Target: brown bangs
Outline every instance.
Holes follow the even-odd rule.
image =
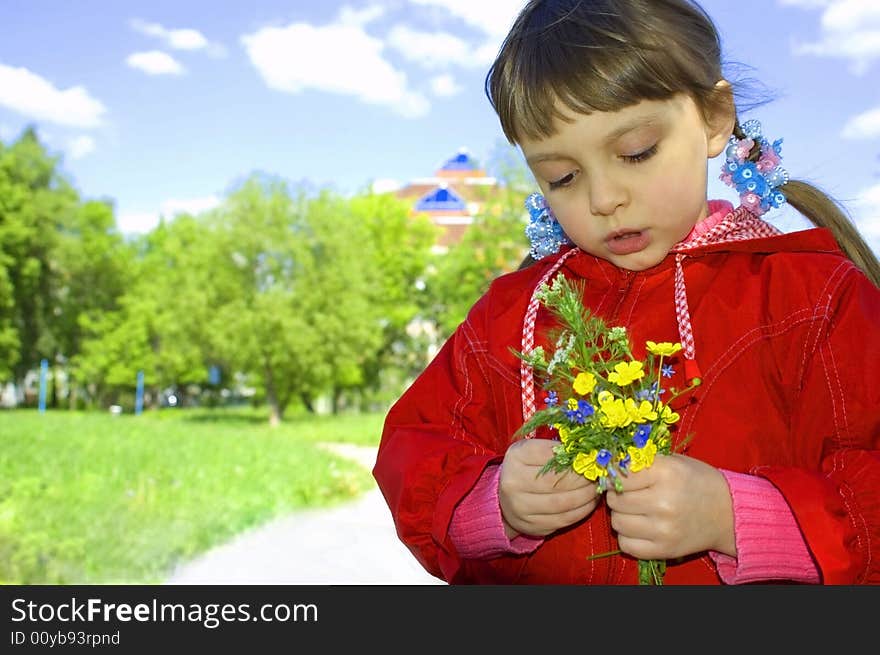
[[[704,14],[684,27],[680,23],[682,2],[653,1],[649,10],[644,2],[582,1],[578,2],[542,1],[530,3],[514,25],[486,79],[486,92],[499,118],[504,134],[512,144],[523,138],[546,138],[554,133],[556,120],[564,120],[562,108],[574,113],[616,111],[645,100],[662,100],[682,92],[693,94],[699,105],[720,78],[720,48],[714,28],[706,25]],[[672,28],[660,8],[665,4],[677,5],[679,23]]]

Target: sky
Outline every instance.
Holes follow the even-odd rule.
[[[112,201],[123,233],[145,232],[181,211],[197,213],[215,206],[239,182],[255,170],[349,195],[370,188],[388,189],[415,178],[427,177],[463,147],[484,167],[509,147],[484,91],[485,75],[523,0],[253,0],[238,2],[211,0],[0,0],[0,140],[7,144],[32,125],[83,198]],[[752,91],[768,102],[740,115],[760,120],[768,138],[783,138],[783,164],[792,177],[812,182],[842,202],[876,253],[880,253],[880,2],[873,0],[705,0],[701,3],[719,27],[730,79],[752,79]],[[765,216],[786,231],[810,226],[788,208]],[[711,163],[709,197],[736,199],[735,193],[716,179],[721,159]]]

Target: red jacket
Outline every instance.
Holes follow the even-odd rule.
[[[671,405],[680,415],[679,435],[694,434],[686,453],[719,468],[766,477],[779,489],[790,506],[826,584],[880,583],[880,324],[880,292],[840,250],[829,230],[817,228],[775,237],[705,246],[689,253],[683,264],[696,348],[703,384]],[[631,557],[615,556],[588,560],[586,556],[617,549],[604,503],[586,519],[552,535],[533,553],[482,560],[460,559],[447,534],[452,512],[489,463],[499,462],[523,420],[518,359],[509,349],[520,349],[523,318],[533,288],[558,255],[496,279],[439,353],[391,409],[387,417],[373,473],[393,515],[399,537],[429,572],[451,583],[590,584],[637,584],[637,564]],[[673,255],[645,272],[624,271],[604,260],[579,252],[565,262],[559,272],[586,280],[585,304],[610,325],[626,325],[637,357],[644,356],[644,340],[679,342],[673,299]],[[715,566],[705,552],[668,564],[665,584],[719,584]],[[552,319],[542,310],[536,327],[537,345]],[[666,385],[685,387],[682,367]]]

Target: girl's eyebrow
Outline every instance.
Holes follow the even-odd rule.
[[[621,137],[637,129],[653,126],[664,122],[664,114],[662,110],[658,110],[641,115],[627,121],[613,130],[602,139],[605,144],[609,144],[615,141]],[[526,162],[530,165],[536,164],[545,161],[563,159],[567,157],[563,154],[554,152],[547,152],[545,153],[537,153],[526,159]]]
[[[662,122],[664,117],[662,110],[656,111],[639,116],[625,123],[609,133],[604,139],[604,143],[610,143],[616,140],[626,134],[637,129],[645,127],[650,127]]]

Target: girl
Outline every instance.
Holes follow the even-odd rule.
[[[496,280],[426,369],[394,405],[386,419],[374,474],[395,519],[398,535],[429,572],[451,583],[636,584],[638,559],[667,559],[666,584],[781,582],[839,584],[880,583],[880,385],[873,379],[880,361],[880,264],[841,210],[817,189],[789,178],[779,161],[779,143],[770,143],[755,121],[739,124],[730,84],[722,77],[719,38],[712,21],[696,3],[686,0],[531,0],[520,13],[487,77],[487,90],[507,138],[520,147],[544,197],[531,198],[531,264]],[[558,275],[584,281],[584,304],[609,325],[625,325],[639,359],[646,339],[683,343],[683,360],[669,383],[682,389],[697,377],[703,384],[671,405],[680,416],[677,435],[694,434],[685,454],[658,456],[652,466],[624,478],[624,492],[597,493],[596,484],[572,472],[536,474],[552,455],[553,433],[539,430],[536,438],[512,441],[512,435],[536,410],[535,379],[513,352],[545,343],[553,321],[534,299],[536,287]],[[725,152],[724,179],[741,191],[741,206],[707,199],[707,160]],[[759,216],[787,201],[818,226],[784,235]],[[619,549],[620,555],[588,558]]]

